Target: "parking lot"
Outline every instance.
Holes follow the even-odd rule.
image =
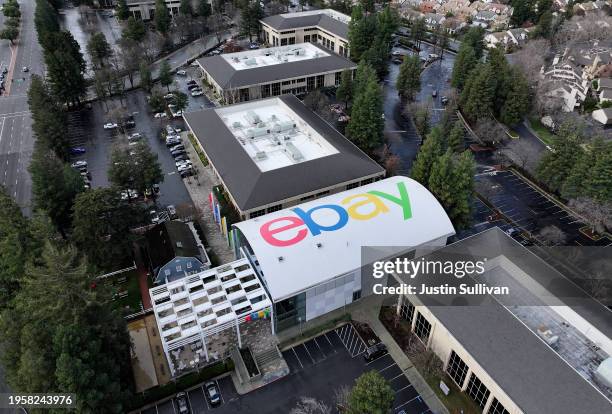
[[[351,386],[361,374],[370,370],[376,370],[388,381],[397,396],[394,402],[394,413],[421,414],[431,412],[390,355],[385,355],[368,363],[361,357],[367,346],[358,335],[352,325],[347,324],[283,351],[282,353],[290,368],[290,374],[282,379],[242,396],[238,395],[229,377],[224,377],[217,382],[222,395],[222,402],[220,406],[212,408],[207,402],[201,387],[188,391],[189,403],[193,413],[204,413],[211,411],[221,414],[240,413],[277,413],[288,414],[296,404],[300,397],[312,397],[325,402],[329,407],[334,407],[334,392],[344,385]],[[146,414],[163,413],[173,414],[178,411],[173,401],[167,401],[141,412]]]
[[[579,219],[557,205],[520,177],[511,171],[499,171],[494,173],[477,175],[476,179],[482,182],[492,190],[487,198],[497,209],[523,230],[529,233],[537,235],[544,227],[554,225],[563,231],[567,236],[566,245],[599,246],[611,245],[611,241],[606,238],[595,241],[589,238],[578,230],[585,225]]]

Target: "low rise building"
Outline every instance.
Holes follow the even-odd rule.
[[[203,74],[203,78],[224,102],[233,103],[277,96],[288,93],[296,94],[309,92],[317,88],[339,85],[343,70],[356,70],[356,64],[344,57],[313,43],[301,43],[291,45],[252,50],[206,57],[197,60]]]
[[[552,414],[601,413],[612,411],[611,390],[597,378],[598,367],[609,366],[612,349],[612,327],[609,309],[588,296],[571,281],[496,227],[421,257],[425,264],[448,260],[485,261],[484,272],[459,279],[453,274],[445,276],[439,271],[410,275],[410,280],[394,273],[391,284],[405,283],[417,286],[417,294],[399,295],[393,308],[421,343],[440,358],[449,381],[473,400],[485,414],[548,413]],[[419,282],[431,287],[443,285],[473,289],[472,294],[420,294]],[[508,293],[490,294],[480,290],[483,284],[488,287],[506,287]]]
[[[130,13],[135,19],[142,20],[150,20],[154,18],[155,4],[155,0],[126,0],[127,5]],[[165,0],[166,6],[167,6],[171,16],[178,15],[179,11],[180,4],[180,0]]]
[[[600,109],[592,111],[592,118],[598,122],[603,125],[612,125],[612,108],[603,108],[605,109]]]
[[[317,10],[287,13],[265,17],[260,21],[263,40],[269,46],[282,46],[305,42],[316,43],[344,57],[349,57],[348,25],[351,17],[332,9]]]
[[[188,113],[183,116],[187,124],[210,163],[215,174],[223,185],[228,201],[237,212],[241,219],[253,218],[296,205],[304,201],[343,191],[382,179],[386,173],[383,169],[341,134],[308,108],[293,95],[284,95],[279,97]]]

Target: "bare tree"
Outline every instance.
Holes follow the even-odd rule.
[[[427,349],[423,344],[414,334],[410,334],[410,338],[408,340],[405,351],[410,360],[418,367],[420,371],[431,376],[440,377],[443,375],[443,366],[442,362],[438,357],[431,349]]]
[[[570,47],[582,42],[591,42],[595,40],[603,41],[612,38],[612,17],[602,12],[598,13],[589,13],[583,16],[574,16],[571,20],[566,20],[556,32],[553,38],[553,43],[557,48]]]
[[[541,158],[541,154],[530,141],[523,139],[513,139],[508,141],[504,148],[500,152],[505,158],[524,170],[534,173]]]
[[[348,408],[349,404],[349,400],[351,389],[348,385],[342,385],[341,387],[335,390],[334,395],[334,401],[336,406],[339,410]]]
[[[481,119],[476,125],[474,129],[475,133],[482,142],[487,145],[495,145],[504,141],[506,136],[507,136],[504,130],[499,123],[492,119],[488,118],[484,119]]]
[[[296,406],[290,412],[290,414],[331,414],[332,412],[330,407],[323,402],[311,397],[300,397],[300,399]]]
[[[523,73],[526,79],[533,84],[538,82],[542,77],[541,70],[545,63],[546,56],[549,54],[551,46],[548,40],[540,38],[532,40],[526,43],[522,49],[512,55],[512,61]]]
[[[401,159],[397,155],[392,152],[387,144],[385,144],[379,154],[379,158],[386,170],[387,176],[391,176],[396,175],[401,165]]]
[[[563,245],[567,239],[567,234],[558,227],[554,225],[550,225],[541,229],[538,234],[538,238],[544,245],[549,246]]]
[[[569,206],[578,212],[587,222],[591,227],[591,233],[603,233],[608,228],[612,227],[612,203],[608,202],[600,202],[591,198],[583,197],[575,199],[569,201]]]

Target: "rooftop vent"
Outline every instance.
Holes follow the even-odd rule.
[[[278,259],[279,262],[283,262],[284,261],[284,257],[283,256],[279,256]]]
[[[261,118],[255,112],[251,110],[248,110],[246,114],[246,119],[252,124],[257,124],[261,122]]]
[[[322,243],[318,242],[317,244],[316,242],[316,247],[318,248],[322,248]]]
[[[265,151],[258,151],[256,154],[256,159],[260,161],[263,160],[267,159],[267,155]]]

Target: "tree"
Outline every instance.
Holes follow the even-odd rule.
[[[373,68],[366,62],[362,60],[358,65],[353,83],[353,89],[352,96],[354,101],[360,93],[365,90],[367,83],[372,79],[376,82],[376,74]]]
[[[360,61],[363,53],[370,49],[377,34],[377,19],[375,15],[364,15],[361,6],[358,5],[353,7],[349,24],[349,31],[348,35],[349,39],[351,58],[356,61]]]
[[[169,87],[173,82],[173,76],[170,65],[167,60],[164,60],[161,65],[159,72],[159,80],[162,86],[168,87],[167,88],[168,92],[170,91]]]
[[[508,125],[513,125],[519,122],[527,111],[528,112],[530,105],[529,90],[529,86],[526,79],[518,69],[511,70],[510,81],[508,84],[508,90],[500,113],[501,121]]]
[[[359,0],[359,3],[365,13],[374,13],[375,11],[375,1],[373,0]]]
[[[57,32],[60,30],[59,22],[59,18],[56,8],[55,10],[47,0],[36,0],[36,7],[34,15],[34,21],[40,43],[45,49],[49,43],[47,39],[49,34]]]
[[[431,171],[434,163],[443,152],[443,139],[441,134],[439,128],[435,127],[427,136],[423,144],[420,148],[415,161],[412,167],[411,176],[413,179],[426,186],[428,184]]]
[[[9,40],[11,44],[14,44],[14,40],[17,39],[19,32],[17,28],[12,26],[7,26],[1,31],[0,32],[0,39],[4,39]]]
[[[180,91],[176,91],[172,94],[174,94],[174,101],[175,109],[178,111],[182,111],[187,108],[188,104],[188,96],[184,93]]]
[[[585,190],[585,194],[593,199],[602,203],[608,202],[612,202],[612,145],[609,143],[605,143],[602,139],[598,138],[591,143],[590,158],[592,165],[589,169],[588,177],[585,182],[586,186]]]
[[[477,26],[472,26],[467,32],[462,40],[462,45],[465,44],[469,46],[474,50],[475,56],[477,60],[481,59],[485,48],[484,39],[485,31],[483,27]]]
[[[345,102],[345,108],[348,108],[349,101],[352,99],[353,93],[353,71],[347,69],[342,72],[341,77],[341,81],[336,91],[336,98],[341,101]]]
[[[134,87],[134,73],[139,71],[140,65],[142,58],[142,51],[140,45],[136,42],[130,39],[121,39],[119,42],[119,48],[118,57],[128,77],[131,87]]]
[[[537,237],[541,240],[544,245],[548,246],[552,246],[563,245],[567,239],[567,234],[558,227],[554,225],[548,225],[540,230]]]
[[[67,122],[66,115],[61,106],[52,93],[48,85],[37,75],[33,75],[31,79],[31,84],[28,93],[28,102],[33,121],[32,130],[37,139],[44,147],[49,149],[62,160],[68,160],[70,155],[70,144],[68,139]]]
[[[419,92],[421,87],[420,77],[421,73],[421,63],[418,54],[405,56],[401,65],[398,77],[397,76],[396,87],[401,97],[409,100],[413,100],[415,94]]]
[[[493,119],[489,118],[483,118],[477,122],[474,128],[473,127],[474,132],[482,144],[489,146],[494,146],[499,143],[503,141],[506,136],[505,131],[497,121]]]
[[[494,74],[490,65],[485,64],[481,64],[473,70],[461,94],[460,100],[463,112],[470,120],[475,121],[490,117],[492,113],[492,109],[495,97],[496,84]]]
[[[347,126],[346,131],[350,139],[358,146],[366,151],[371,151],[383,140],[384,121],[382,117],[383,112],[382,97],[382,91],[375,77],[370,77],[365,85],[364,90],[356,96],[351,112],[351,118]]]
[[[127,23],[122,33],[122,37],[133,40],[135,42],[140,42],[144,40],[146,33],[146,29],[144,23],[140,20],[135,19],[132,15],[127,19]]]
[[[533,19],[534,15],[532,8],[534,2],[527,0],[512,0],[510,3],[514,10],[510,22],[513,25],[519,27],[529,20]]]
[[[166,35],[170,27],[171,17],[167,6],[164,0],[156,0],[155,2],[154,21],[155,27],[158,32],[164,35]]]
[[[116,11],[116,15],[119,20],[123,21],[127,20],[130,15],[126,0],[118,0],[117,3]]]
[[[462,43],[459,49],[453,68],[451,78],[451,85],[456,88],[462,89],[469,75],[476,65],[477,61],[476,55],[474,50],[469,44]]]
[[[465,149],[465,145],[464,141],[465,135],[465,129],[463,124],[461,120],[457,120],[453,126],[448,137],[448,148],[455,152],[463,152]]]
[[[140,86],[147,91],[150,92],[153,86],[152,74],[149,66],[147,62],[141,61],[139,65],[140,82]]]
[[[128,150],[124,148],[115,148],[112,153],[109,171],[109,181],[118,188],[125,190],[132,189],[137,191],[142,194],[146,190],[163,181],[164,175],[158,160],[157,154],[153,153],[150,148],[146,143],[141,141],[135,146]]]
[[[370,371],[363,374],[356,380],[356,384],[351,391],[349,398],[349,405],[348,414],[360,414],[364,413],[373,414],[386,414],[391,408],[396,395],[385,379],[376,371]]]
[[[323,402],[310,397],[301,397],[298,402],[296,406],[290,412],[290,414],[331,414],[332,412],[330,407]]]
[[[105,65],[105,61],[112,56],[113,52],[103,32],[98,32],[93,34],[92,34],[87,44],[87,50],[95,67],[102,67]]]
[[[180,0],[179,11],[179,13],[185,16],[192,16],[194,13],[191,0]]]
[[[604,233],[608,229],[612,228],[612,203],[608,202],[599,202],[591,198],[585,197],[581,197],[569,201],[569,206],[584,218],[591,228],[591,233]]]
[[[414,105],[413,110],[414,114],[413,119],[415,126],[417,132],[421,138],[421,142],[427,135],[431,129],[431,115],[429,105],[425,104],[426,105]]]
[[[260,1],[256,0],[245,0],[242,4],[241,10],[240,31],[241,34],[249,37],[249,41],[252,42],[253,35],[258,35],[259,31],[259,20],[264,16]]]
[[[410,35],[417,49],[420,50],[421,42],[425,37],[427,30],[426,23],[424,18],[418,18],[413,22],[411,26]]]
[[[564,183],[580,157],[582,150],[580,145],[582,141],[582,137],[574,132],[567,131],[572,126],[562,126],[559,137],[551,145],[553,151],[549,151],[541,160],[537,170],[537,176],[540,181],[547,185],[550,190],[557,192],[561,190]]]
[[[203,19],[207,19],[212,14],[212,10],[210,4],[207,0],[199,0],[197,7],[197,15]]]
[[[82,252],[86,253],[92,263],[99,269],[108,269],[123,263],[125,258],[130,256],[131,248],[134,237],[130,232],[130,228],[143,222],[144,213],[134,205],[123,202],[115,189],[105,188],[97,188],[77,195],[74,206],[72,239]]]
[[[87,84],[84,77],[86,66],[85,62],[81,53],[79,45],[69,32],[64,31],[48,34],[49,41],[53,46],[44,50],[44,58],[47,68],[47,73],[50,85],[52,90],[60,100],[68,105],[78,105],[82,97],[86,92]]]
[[[534,35],[534,37],[538,37],[549,38],[552,36],[552,26],[553,16],[551,11],[548,10],[542,14],[539,19]]]
[[[361,61],[365,62],[375,69],[376,72],[379,79],[384,79],[384,78],[388,72],[388,58],[390,50],[389,43],[385,43],[380,36],[377,36],[374,41],[371,47],[361,54]]]
[[[63,162],[41,144],[36,143],[30,166],[30,171],[32,178],[32,188],[34,207],[46,211],[53,223],[62,234],[70,227],[72,206],[76,195],[84,190],[82,178],[78,172]]]
[[[15,202],[6,192],[5,187],[0,187],[0,311],[4,310],[8,303],[16,294],[19,288],[21,278],[25,269],[25,263],[29,254],[30,236],[28,229],[28,223],[25,217],[23,216],[19,207]]]

